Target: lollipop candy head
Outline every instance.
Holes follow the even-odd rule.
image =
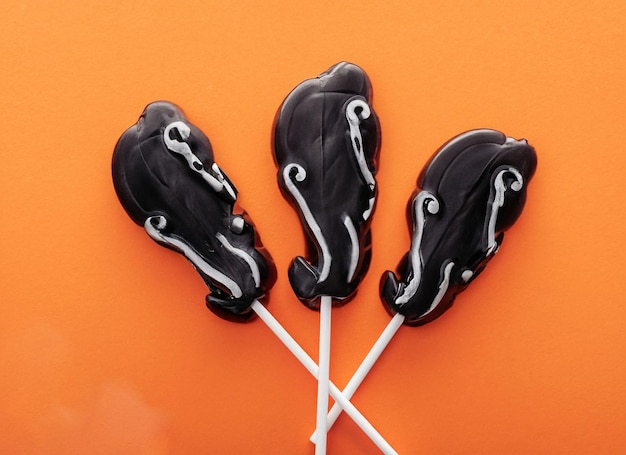
[[[237,190],[225,174],[214,161],[209,139],[196,127],[188,121],[181,110],[172,103],[161,101],[146,106],[137,123],[123,133],[115,148],[112,163],[113,183],[120,202],[133,221],[144,228],[150,237],[160,244],[181,253],[192,263],[211,291],[206,300],[208,307],[221,317],[236,320],[246,320],[253,314],[249,307],[254,300],[262,298],[276,280],[275,267],[268,252],[264,249],[249,217],[236,204]]]
[[[320,296],[332,296],[335,304],[347,302],[354,294],[369,265],[371,253],[370,225],[377,191],[374,177],[380,143],[380,129],[378,119],[371,106],[371,85],[365,72],[358,66],[342,61],[317,77],[302,82],[284,100],[275,119],[273,141],[274,158],[278,168],[278,180],[281,191],[297,212],[302,223],[306,239],[306,257],[295,257],[289,269],[289,280],[296,295],[308,307],[317,308]]]
[[[438,150],[422,171],[417,181],[417,188],[409,201],[407,215],[412,236],[410,250],[402,259],[396,270],[401,279],[389,271],[382,275],[380,289],[382,298],[390,312],[406,315],[405,324],[420,325],[431,321],[439,316],[451,306],[456,294],[464,290],[493,257],[500,247],[506,230],[515,222],[521,213],[525,203],[527,186],[535,171],[537,159],[533,148],[524,140],[514,140],[495,130],[475,130],[457,136]]]

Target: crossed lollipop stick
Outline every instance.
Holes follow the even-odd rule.
[[[381,334],[344,388],[341,392],[342,398],[350,400],[380,356],[405,320],[404,316],[398,313],[391,320]],[[316,429],[313,433],[310,438],[312,442],[316,443],[320,436],[321,432],[328,432],[332,427],[341,413],[346,408],[338,400],[328,413],[321,426],[318,421]],[[379,446],[384,453],[387,453],[383,448]]]
[[[318,381],[322,380],[322,374],[318,365],[294,339],[264,306],[260,302],[256,301],[251,305],[251,308],[289,350]],[[349,397],[330,381],[327,381],[327,387],[330,394],[336,402],[339,408],[346,412],[352,419],[384,454],[395,454],[397,453],[372,425],[358,410],[349,400]],[[326,410],[323,414],[323,421],[320,427],[325,434],[327,431],[326,416]],[[320,444],[316,444],[316,450],[319,445]]]

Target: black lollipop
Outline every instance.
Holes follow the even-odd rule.
[[[351,397],[401,325],[417,326],[429,322],[442,315],[451,305],[456,295],[464,290],[479,274],[500,248],[506,231],[519,217],[525,204],[527,187],[536,169],[537,159],[534,149],[524,140],[516,140],[494,130],[483,129],[466,132],[450,140],[433,155],[418,177],[416,189],[410,197],[407,209],[407,218],[411,235],[411,248],[401,260],[396,270],[397,275],[388,270],[381,278],[380,295],[387,309],[394,316],[342,392],[347,398]],[[328,415],[327,427],[331,426],[342,411],[335,405]]]
[[[240,321],[248,320],[253,313],[249,307],[255,300],[263,298],[276,280],[275,266],[268,252],[262,245],[254,225],[245,212],[237,206],[237,189],[214,161],[211,144],[205,134],[187,120],[180,108],[170,102],[160,101],[147,106],[136,123],[123,133],[115,148],[112,161],[113,183],[120,202],[133,221],[144,228],[150,237],[160,244],[181,253],[191,262],[211,291],[206,300],[207,306],[220,317]]]
[[[495,130],[474,130],[458,136],[439,149],[422,171],[417,181],[417,187],[410,199],[407,209],[407,217],[411,234],[411,247],[396,269],[400,279],[393,272],[386,272],[381,279],[381,297],[392,314],[399,313],[405,316],[405,325],[422,325],[438,317],[450,307],[456,295],[465,289],[479,274],[499,249],[504,237],[504,233],[520,216],[526,200],[527,185],[535,172],[536,156],[533,148],[524,140],[514,140]]]
[[[274,158],[278,168],[278,182],[283,195],[299,215],[306,238],[306,257],[298,256],[291,263],[288,274],[291,285],[297,297],[311,309],[320,309],[320,338],[317,419],[317,427],[320,431],[316,443],[316,454],[324,454],[326,447],[326,430],[322,429],[327,411],[328,395],[328,375],[330,348],[330,312],[332,303],[343,304],[353,297],[370,264],[371,252],[370,224],[377,193],[375,176],[380,140],[379,120],[371,107],[371,84],[365,72],[354,64],[342,61],[316,77],[301,83],[285,98],[275,118],[273,141]]]
[[[320,296],[331,296],[337,304],[347,302],[354,294],[369,266],[371,254],[371,241],[370,226],[377,193],[375,176],[380,144],[380,127],[378,119],[371,106],[372,88],[366,73],[353,63],[340,62],[317,77],[301,82],[286,98],[280,107],[275,120],[273,140],[274,159],[278,167],[278,181],[281,192],[298,213],[306,236],[306,258],[299,256],[292,261],[289,270],[289,279],[296,296],[309,307],[318,309]]]

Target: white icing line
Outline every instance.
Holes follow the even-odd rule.
[[[516,180],[511,185],[510,189],[516,192],[521,190],[523,186],[523,178],[520,172],[513,167],[508,167],[498,173],[494,180],[494,184],[493,188],[495,191],[494,199],[492,204],[488,227],[488,239],[487,254],[494,254],[498,247],[497,243],[495,240],[495,228],[499,209],[504,205],[506,192],[507,188],[504,182],[504,175],[507,173],[512,173]]]
[[[440,206],[439,201],[429,191],[421,191],[414,200],[413,211],[414,220],[413,235],[409,255],[413,276],[405,288],[403,294],[396,299],[395,303],[401,306],[407,303],[417,291],[420,284],[423,265],[423,260],[421,252],[421,246],[425,221],[425,211],[431,214],[438,213]]]
[[[332,259],[327,243],[319,226],[309,208],[305,200],[299,190],[291,179],[290,173],[294,168],[298,172],[294,175],[295,181],[302,182],[306,177],[306,172],[303,167],[295,163],[289,163],[283,170],[283,179],[287,188],[294,198],[304,215],[305,221],[311,230],[321,249],[322,270],[318,279],[318,284],[327,279],[330,272],[330,268]]]
[[[343,222],[349,235],[351,244],[351,249],[350,262],[347,281],[348,283],[352,282],[358,263],[360,250],[359,245],[358,236],[354,225],[351,220],[349,216],[344,215]]]
[[[214,162],[212,166],[213,171],[218,175],[218,179],[224,186],[231,197],[233,201],[237,198],[236,194],[233,188],[229,183],[229,182],[225,180],[223,173],[221,169],[218,165]]]
[[[191,131],[188,125],[181,121],[176,121],[167,125],[163,133],[164,142],[169,150],[175,153],[182,155],[186,160],[190,169],[201,176],[211,187],[215,191],[219,193],[225,188],[228,193],[231,197],[233,201],[236,200],[236,195],[230,184],[226,181],[220,169],[214,162],[211,169],[218,175],[218,179],[206,171],[202,162],[192,151],[188,144],[171,138],[170,133],[173,129],[177,130],[183,140],[189,139]]]
[[[244,260],[250,268],[256,287],[259,287],[260,283],[260,272],[258,267],[256,263],[252,257],[242,249],[234,247],[226,238],[223,234],[217,232],[216,237],[228,251]]]
[[[315,362],[262,304],[255,300],[250,307],[268,327],[282,342],[287,348],[303,365],[316,379],[320,377],[319,367]],[[381,451],[384,455],[397,455],[397,452],[391,447],[371,424],[336,386],[332,381],[329,381],[329,390],[330,394],[333,398],[374,443]],[[397,314],[392,321],[398,316]]]
[[[359,127],[361,122],[360,118],[356,113],[356,108],[361,108],[361,116],[366,120],[371,114],[371,110],[368,104],[364,100],[356,99],[347,104],[346,110],[346,118],[349,125],[352,148],[356,158],[360,171],[372,192],[376,185],[374,177],[367,164],[364,156],[362,135]],[[367,220],[371,214],[375,197],[371,197],[369,203],[369,207],[362,215],[364,220]]]
[[[166,219],[162,216],[153,216],[146,219],[144,227],[148,235],[155,240],[173,246],[179,251],[199,269],[205,274],[228,289],[234,298],[240,298],[243,294],[236,282],[221,272],[212,267],[191,248],[181,240],[165,235],[161,232],[166,226]],[[159,221],[156,225],[152,223],[155,219]]]
[[[447,264],[444,270],[444,276],[442,282],[440,283],[439,290],[432,303],[428,310],[420,316],[420,318],[424,317],[430,313],[439,305],[441,301],[448,289],[450,280],[451,271],[455,264],[451,262]]]

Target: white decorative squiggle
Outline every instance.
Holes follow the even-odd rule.
[[[221,284],[228,289],[234,298],[240,298],[243,294],[241,289],[236,282],[221,272],[211,266],[190,247],[181,240],[163,234],[162,230],[166,227],[167,222],[164,216],[153,216],[147,218],[144,224],[144,227],[148,235],[155,240],[173,247],[179,251],[201,271],[215,281]]]
[[[451,262],[446,265],[444,271],[444,275],[443,279],[440,283],[438,292],[430,306],[420,317],[421,318],[425,317],[435,309],[440,303],[448,289],[450,281],[451,272],[455,264]]]
[[[407,303],[417,291],[420,285],[423,266],[423,260],[421,252],[421,245],[425,220],[425,212],[432,214],[438,213],[440,206],[439,202],[433,194],[427,191],[421,191],[414,200],[413,211],[414,220],[413,233],[409,255],[413,276],[405,288],[403,294],[396,299],[395,303],[401,306]]]
[[[366,120],[371,114],[371,110],[368,104],[364,101],[360,99],[356,99],[347,104],[346,110],[346,118],[349,124],[351,141],[352,147],[361,173],[373,194],[376,184],[375,179],[366,162],[363,150],[363,142],[360,127],[361,120],[356,112],[357,107],[361,109],[361,117]],[[369,204],[368,209],[363,212],[362,217],[366,221],[371,215],[374,204],[375,198],[374,196],[369,199]]]
[[[355,227],[351,220],[349,216],[344,215],[343,220],[344,225],[349,235],[351,246],[350,264],[349,265],[347,281],[348,283],[352,282],[358,264],[359,258],[360,247],[359,246],[358,235],[356,231]]]
[[[495,229],[499,210],[504,204],[507,187],[504,181],[504,175],[510,173],[516,178],[511,184],[510,189],[516,192],[520,191],[523,187],[523,178],[520,172],[515,167],[508,167],[500,171],[494,179],[493,190],[495,190],[488,226],[487,253],[488,255],[493,254],[497,251],[498,245],[495,239]]]
[[[325,281],[329,275],[332,258],[328,245],[319,226],[309,208],[306,201],[295,184],[292,180],[291,172],[294,168],[297,171],[294,177],[296,181],[301,182],[306,178],[306,172],[303,167],[295,163],[290,163],[284,167],[282,176],[286,186],[300,208],[305,218],[305,220],[321,249],[322,269],[318,278],[318,283]]]
[[[163,136],[165,144],[170,151],[182,155],[187,162],[190,169],[194,172],[199,174],[211,187],[215,191],[219,193],[225,188],[233,201],[236,200],[236,193],[230,184],[225,180],[221,171],[215,162],[211,168],[217,173],[218,179],[206,171],[202,162],[193,152],[186,142],[182,142],[172,138],[170,134],[173,129],[177,130],[183,141],[189,138],[191,133],[190,127],[185,123],[181,121],[176,121],[167,125],[163,132]]]
[[[248,253],[243,250],[239,248],[234,247],[227,239],[223,234],[217,232],[216,237],[228,251],[237,256],[246,262],[250,269],[252,273],[253,279],[257,288],[260,284],[260,272],[258,267],[256,263],[252,257]]]

